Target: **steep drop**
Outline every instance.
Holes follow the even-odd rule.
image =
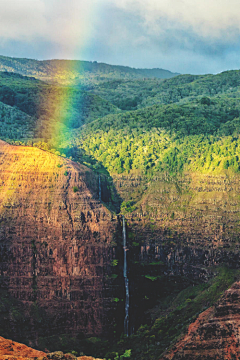
[[[86,167],[44,151],[32,147],[12,146],[0,140],[0,260],[1,288],[7,291],[13,297],[23,302],[23,314],[28,313],[29,308],[36,305],[37,311],[41,311],[50,325],[46,325],[47,333],[41,326],[33,327],[26,336],[33,338],[40,332],[42,336],[63,333],[76,334],[80,332],[100,335],[111,331],[112,310],[115,304],[111,301],[114,296],[115,283],[111,279],[111,263],[115,256],[115,246],[113,242],[113,237],[117,224],[112,217],[110,212],[98,201],[98,177]]]
[[[127,265],[127,248],[126,229],[126,225],[124,216],[122,217],[123,223],[123,241],[124,261],[124,266],[123,273],[125,285],[125,296],[126,294],[125,301],[125,311],[124,328],[124,332],[128,337],[129,333],[129,285]]]

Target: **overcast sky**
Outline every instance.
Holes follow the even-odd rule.
[[[240,0],[0,0],[0,55],[41,59],[51,59],[56,58],[88,60],[135,67],[148,68],[158,67],[170,70],[174,72],[199,74],[206,73],[216,73],[226,70],[240,68]]]

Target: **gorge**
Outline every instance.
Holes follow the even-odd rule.
[[[124,259],[123,272],[125,287],[125,309],[124,328],[124,332],[128,337],[129,335],[129,282],[128,277],[127,258],[127,247],[126,228],[125,220],[124,215],[122,219],[123,225],[123,245]]]
[[[62,79],[51,71],[44,74],[46,63],[29,63],[26,59],[15,68],[10,60],[8,66],[12,73],[0,72],[0,202],[0,336],[25,343],[43,351],[72,351],[109,359],[158,359],[204,358],[207,348],[211,357],[237,355],[238,307],[240,208],[240,153],[239,138],[240,84],[238,71],[202,76],[182,75],[166,79],[147,77],[146,73],[125,70],[124,75],[115,68],[104,67],[105,75],[99,80],[102,67],[85,74],[86,82],[83,88],[79,88],[79,79],[66,84],[68,69]],[[6,70],[6,59],[0,59],[1,70]],[[232,340],[230,352],[226,352],[225,343]],[[41,73],[36,70],[41,64]],[[212,340],[207,342],[207,333]]]

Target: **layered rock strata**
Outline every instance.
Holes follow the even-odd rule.
[[[87,168],[65,159],[32,147],[22,147],[12,146],[0,140],[0,274],[1,288],[6,289],[13,296],[22,301],[25,311],[33,303],[46,312],[46,316],[51,318],[51,333],[58,333],[65,332],[69,333],[102,334],[108,331],[112,318],[109,314],[113,307],[112,297],[114,292],[112,282],[109,276],[111,272],[111,263],[115,256],[114,234],[116,230],[116,222],[112,221],[111,213],[98,201],[98,178]],[[31,329],[31,337],[36,329]]]
[[[209,309],[202,313],[194,323],[189,326],[187,334],[176,344],[172,348],[169,353],[165,354],[162,358],[162,360],[178,360],[182,359],[187,360],[196,360],[194,359],[203,360],[218,360],[222,359],[227,360],[240,358],[240,338],[239,334],[240,330],[240,316],[239,312],[240,306],[240,282],[236,282],[230,289],[226,291],[215,307]]]
[[[225,262],[236,267],[240,266],[239,249],[240,245],[238,240],[240,231],[239,215],[240,207],[239,193],[240,189],[240,176],[233,173],[218,173],[214,174],[190,173],[173,176],[162,173],[149,180],[143,175],[120,175],[113,178],[117,190],[124,200],[138,201],[132,207],[133,211],[125,216],[128,221],[132,239],[140,246],[133,251],[138,256],[133,260],[145,262],[162,261],[168,265],[168,273],[183,275],[191,273],[193,277],[206,277],[204,267],[214,266]]]

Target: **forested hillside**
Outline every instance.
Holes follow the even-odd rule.
[[[238,70],[217,75],[195,76],[185,75],[162,81],[157,80],[109,82],[92,90],[103,97],[67,87],[52,86],[38,80],[16,74],[0,73],[1,128],[1,138],[15,140],[47,141],[51,147],[57,150],[77,146],[82,152],[84,161],[91,158],[100,163],[110,174],[137,171],[143,172],[164,171],[176,172],[185,170],[216,171],[230,169],[235,172],[239,172],[239,147],[238,143],[240,123],[239,117],[240,107],[240,83]],[[121,98],[127,101],[138,94],[142,96],[140,105],[134,104],[141,109],[129,111],[120,109],[111,103],[113,102],[124,108]],[[154,102],[156,104],[144,107],[144,103]],[[142,82],[146,87],[141,87]]]
[[[239,79],[239,71],[229,71],[216,75],[183,75],[177,76],[171,79],[160,80],[156,80],[149,79],[129,81],[125,80],[113,81],[106,82],[92,87],[92,91],[102,97],[107,99],[120,108],[126,110],[135,109],[158,104],[169,104],[181,102],[184,103],[193,101],[202,96],[212,96],[225,93],[233,97],[238,95],[234,94],[239,91],[240,82]]]
[[[111,65],[96,62],[72,60],[51,60],[41,61],[30,59],[4,57],[6,56],[0,56],[0,71],[15,72],[23,75],[30,76],[43,80],[47,82],[62,85],[75,86],[79,87],[93,85],[115,79],[117,80],[124,79],[161,78],[159,79],[170,78],[179,74],[162,69],[138,69],[122,66]]]
[[[108,101],[101,98],[99,96],[76,89],[68,87],[62,87],[50,85],[31,77],[26,77],[14,73],[0,72],[0,102],[11,107],[11,120],[8,116],[2,109],[9,109],[5,111],[10,111],[10,107],[1,105],[1,121],[0,123],[2,139],[29,139],[40,138],[49,139],[58,134],[59,126],[62,130],[68,128],[77,128],[88,122],[110,113],[117,113],[121,111]],[[28,134],[29,129],[25,128],[25,122],[32,117],[29,126],[31,130],[31,135]],[[5,125],[8,123],[12,125],[11,127]]]
[[[117,115],[111,115],[95,121],[90,124],[81,131],[78,138],[75,142],[89,154],[99,161],[112,173],[120,173],[138,169],[145,172],[150,169],[161,170],[167,170],[171,172],[187,170],[216,170],[217,168],[226,169],[230,167],[237,172],[239,168],[239,147],[238,143],[240,124],[239,116],[240,106],[240,98],[232,98],[225,96],[210,99],[205,97],[187,104],[156,105],[139,110]]]

